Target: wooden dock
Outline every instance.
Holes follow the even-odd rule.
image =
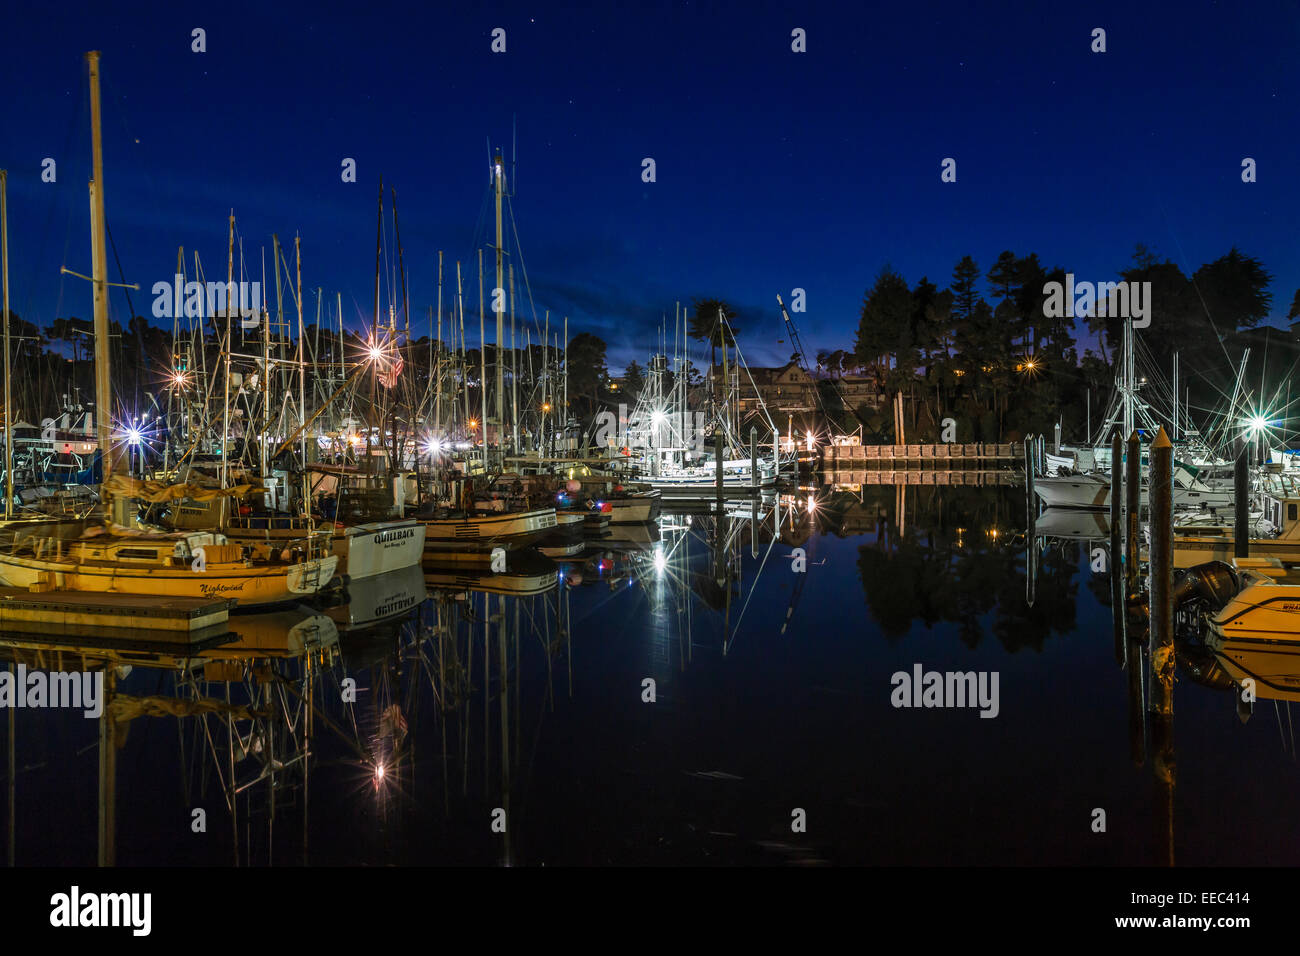
[[[182,598],[68,591],[33,592],[16,588],[0,588],[0,632],[9,635],[39,635],[59,644],[92,640],[99,646],[118,644],[205,644],[228,634],[229,611],[237,604],[233,599]]]
[[[941,443],[924,445],[829,445],[821,447],[821,466],[825,471],[880,468],[891,470],[922,469],[956,470],[965,469],[982,470],[1019,467],[1024,462],[1024,443],[977,443],[971,444]]]
[[[998,486],[1021,484],[1023,476],[1009,469],[991,470],[976,470],[972,469],[956,470],[918,469],[900,470],[876,468],[856,470],[847,470],[842,463],[837,470],[823,470],[821,476],[823,484],[854,489],[864,485],[975,486]]]

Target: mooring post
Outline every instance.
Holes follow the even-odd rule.
[[[1032,528],[1036,514],[1035,501],[1035,467],[1032,436],[1026,436],[1024,443],[1024,458],[1026,489],[1026,516],[1027,528]]]
[[[1249,488],[1248,447],[1246,443],[1242,442],[1236,459],[1234,471],[1234,557],[1239,558],[1249,557],[1250,548],[1249,543],[1250,536],[1249,519]]]
[[[1141,480],[1140,473],[1140,439],[1136,430],[1128,437],[1126,458],[1125,491],[1127,500],[1125,569],[1126,581],[1126,596],[1136,593],[1139,561],[1140,503]]]
[[[714,438],[715,450],[715,465],[716,495],[718,503],[718,512],[721,516],[724,491],[724,436],[720,426],[715,432]]]
[[[1152,444],[1148,483],[1151,536],[1149,570],[1149,644],[1152,673],[1152,706],[1156,714],[1166,716],[1172,714],[1172,696],[1175,662],[1172,591],[1173,587],[1173,446],[1162,426]]]
[[[1123,667],[1125,662],[1124,641],[1126,617],[1123,582],[1124,564],[1121,547],[1123,476],[1123,439],[1117,428],[1111,436],[1110,538],[1109,568],[1111,587],[1115,651],[1117,662]]]

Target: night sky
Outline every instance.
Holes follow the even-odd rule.
[[[517,150],[515,213],[535,306],[609,341],[611,371],[650,353],[661,316],[694,296],[721,296],[742,310],[740,343],[752,365],[780,362],[788,356],[774,294],[806,289],[807,313],[795,316],[808,348],[851,348],[863,293],[883,265],[946,285],[957,260],[969,252],[986,271],[1000,251],[1031,252],[1088,280],[1113,278],[1141,240],[1189,272],[1237,246],[1274,273],[1272,320],[1281,325],[1300,280],[1297,252],[1300,7],[1293,3],[776,4],[705,3],[570,6],[507,4],[196,5],[189,11],[27,4],[7,10],[0,40],[0,165],[10,171],[11,307],[44,327],[57,316],[91,316],[90,288],[58,267],[90,272],[87,192],[91,151],[84,51],[103,51],[106,211],[137,313],[150,314],[152,284],[172,276],[178,245],[199,253],[210,278],[225,278],[227,216],[233,207],[252,280],[273,234],[303,237],[304,287],[342,293],[349,324],[359,327],[372,310],[377,178],[396,187],[414,323],[423,331],[436,296],[437,251],[465,263],[467,313],[477,337],[477,251],[491,242],[487,141]],[[57,159],[57,183],[40,182],[42,158]],[[957,183],[939,181],[944,157],[957,159]],[[1107,53],[1090,52],[1092,28],[1106,29]],[[341,182],[342,158],[357,159],[357,183]],[[494,27],[506,29],[507,53],[489,52]],[[1258,182],[1241,182],[1242,158],[1257,160]],[[192,28],[206,29],[207,53],[191,53]],[[791,52],[791,30],[806,29],[807,53]],[[641,182],[642,158],[655,158],[657,182]],[[113,318],[127,318],[121,290],[113,298]]]

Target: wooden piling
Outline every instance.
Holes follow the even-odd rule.
[[[1151,458],[1148,481],[1151,536],[1149,568],[1149,642],[1152,673],[1152,706],[1155,714],[1171,715],[1175,660],[1172,590],[1173,586],[1173,446],[1162,426],[1151,448]]]
[[[1249,540],[1250,536],[1249,517],[1249,491],[1248,446],[1243,442],[1236,458],[1234,470],[1234,556],[1238,558],[1249,557]]]
[[[714,435],[715,453],[715,471],[716,493],[719,515],[722,511],[722,504],[724,497],[724,436],[720,424]]]

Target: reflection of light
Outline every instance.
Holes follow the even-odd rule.
[[[809,512],[813,511],[816,506],[813,496],[809,495],[807,499],[806,507]]]
[[[361,436],[357,434],[348,435],[348,442],[351,446],[356,447],[362,444]]]
[[[807,450],[811,452],[814,450],[814,438],[813,434],[811,430],[807,431]]]
[[[994,540],[998,539],[999,533],[998,528],[990,528],[987,532],[988,537]]]
[[[375,785],[377,790],[383,783],[385,776],[385,769],[383,763],[377,763],[374,773]]]
[[[667,566],[668,561],[667,557],[662,551],[657,549],[654,554],[653,559],[654,568],[657,575],[662,576]]]

